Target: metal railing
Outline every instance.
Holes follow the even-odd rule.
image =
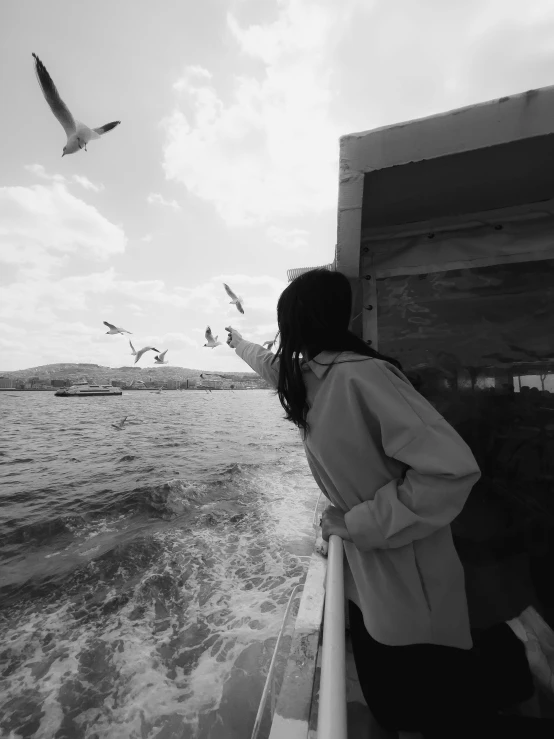
[[[298,268],[291,269],[287,270],[287,277],[289,282],[293,280],[297,277],[306,272],[310,271],[314,269],[326,269],[330,271],[335,271],[336,267],[335,262],[325,265],[319,265],[314,267]]]
[[[347,739],[347,717],[345,662],[345,620],[343,560],[343,543],[340,537],[333,535],[329,539],[328,561],[326,578],[321,675],[319,695],[318,724],[317,735],[318,739]]]
[[[346,667],[345,662],[345,621],[344,598],[343,543],[340,537],[333,535],[329,541],[325,587],[322,653],[317,735],[318,739],[347,739]],[[281,642],[296,594],[303,588],[303,583],[295,586],[289,598],[268,671],[253,729],[250,739],[257,739],[269,696],[271,697],[271,715],[273,720],[275,709],[275,668]],[[320,492],[313,513],[312,524],[315,529],[319,528],[318,511],[322,493]]]
[[[257,739],[261,725],[267,701],[269,695],[271,695],[271,713],[273,717],[275,706],[274,685],[275,679],[275,669],[278,652],[295,596],[299,590],[303,588],[303,584],[296,585],[291,594],[286,608],[281,627],[277,638],[261,698],[252,733],[250,739]]]
[[[321,497],[323,494],[320,490],[314,510],[312,521],[312,526],[316,531],[319,527],[319,521],[317,518],[317,514]]]

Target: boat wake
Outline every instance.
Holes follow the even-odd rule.
[[[132,414],[145,420],[132,435],[120,435],[106,447],[105,398],[74,404],[58,404],[37,421],[27,407],[13,417],[8,459],[28,457],[31,461],[3,469],[20,471],[5,487],[4,521],[0,523],[0,615],[5,648],[0,657],[0,671],[5,681],[0,702],[0,736],[85,739],[154,738],[242,739],[251,732],[272,651],[290,593],[305,575],[305,558],[312,548],[311,512],[317,495],[296,436],[282,420],[271,394],[244,417],[234,415],[238,433],[228,437],[222,430],[227,412],[225,399],[203,420],[174,408],[175,403],[205,405],[182,393],[171,400],[137,393],[126,401]],[[56,455],[44,447],[44,431],[54,435]],[[26,452],[17,454],[17,432],[26,435]],[[159,403],[168,403],[167,417],[159,421]],[[184,452],[156,445],[168,442],[179,443]]]

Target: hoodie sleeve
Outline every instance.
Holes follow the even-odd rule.
[[[401,547],[423,538],[450,524],[462,509],[473,486],[480,477],[480,470],[469,447],[454,429],[411,385],[400,371],[385,362],[372,362],[374,369],[365,376],[359,375],[352,379],[353,393],[380,425],[383,447],[386,455],[406,465],[404,477],[392,480],[377,490],[372,498],[354,506],[345,515],[345,523],[354,544],[361,551]]]
[[[278,383],[279,371],[279,361],[271,351],[261,346],[243,339],[239,343],[235,348],[236,354],[248,364],[252,369],[272,386],[276,388]]]

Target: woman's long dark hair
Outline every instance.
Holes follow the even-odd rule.
[[[348,329],[352,306],[352,291],[347,277],[341,273],[322,269],[313,269],[294,279],[282,293],[277,304],[277,316],[280,340],[276,355],[280,360],[277,394],[286,414],[286,419],[291,421],[302,430],[305,438],[309,430],[307,419],[309,408],[301,367],[301,354],[307,354],[311,360],[323,351],[341,352],[348,351],[361,355],[388,361],[403,370],[399,362],[374,350]]]

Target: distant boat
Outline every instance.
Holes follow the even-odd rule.
[[[63,397],[86,396],[99,396],[114,395],[121,396],[122,392],[121,388],[110,385],[98,385],[90,384],[87,382],[81,382],[73,385],[68,388],[62,388],[55,393],[55,396]]]

